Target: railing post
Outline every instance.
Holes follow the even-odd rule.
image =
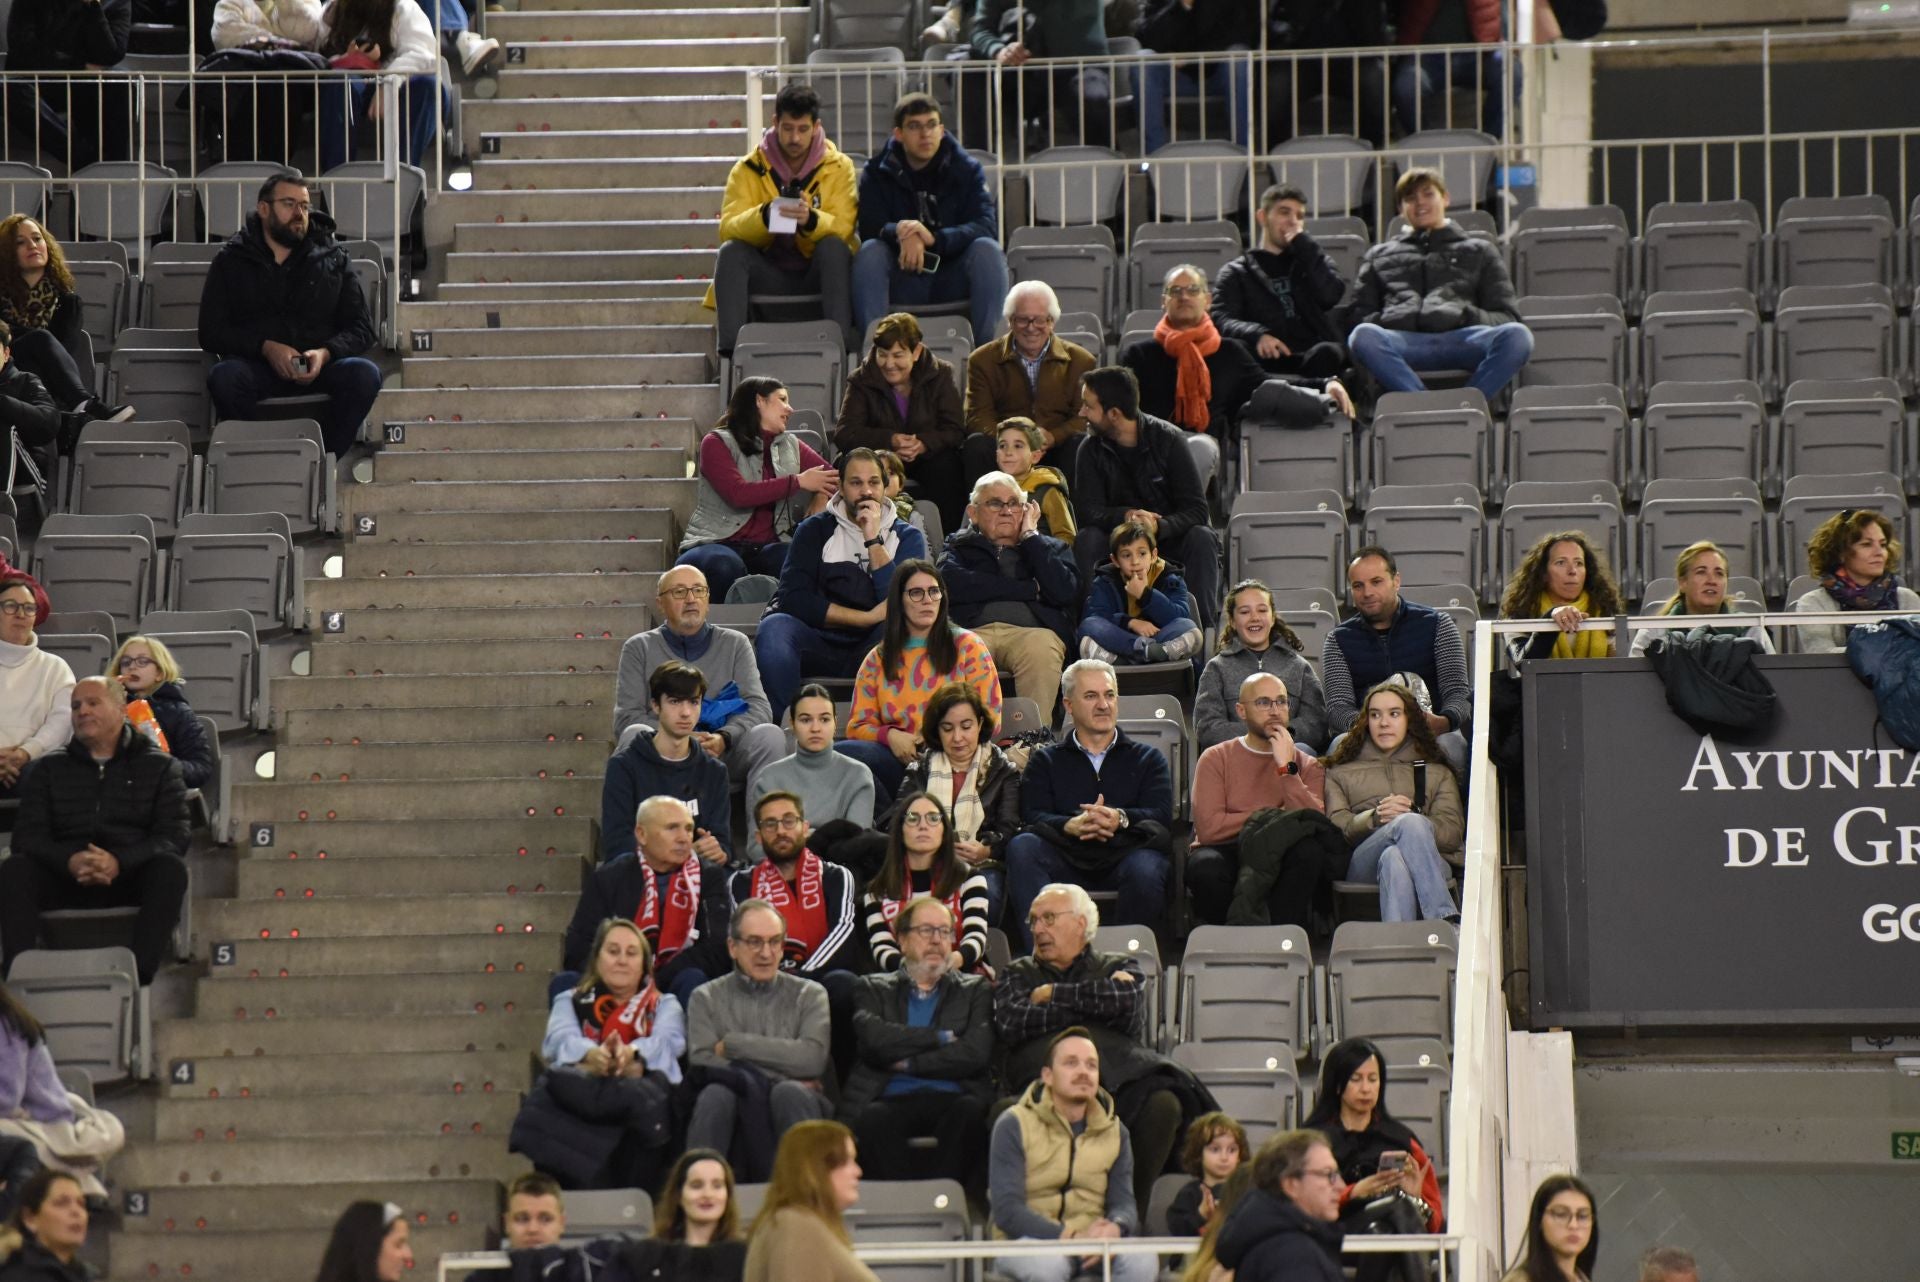
[[[1770,233],[1773,229],[1774,208],[1773,189],[1771,50],[1772,32],[1770,28],[1761,32],[1762,76],[1762,98],[1763,192],[1765,203],[1763,214],[1764,225]]]

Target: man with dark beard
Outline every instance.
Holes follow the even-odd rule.
[[[199,321],[200,347],[221,358],[207,378],[218,419],[250,419],[263,398],[318,393],[332,402],[323,426],[328,451],[341,455],[354,443],[382,385],[379,367],[362,355],[376,340],[365,299],[344,248],[335,241],[333,220],[313,209],[306,180],[291,171],[269,177],[260,190],[256,210],[227,242],[212,263],[204,286]]]

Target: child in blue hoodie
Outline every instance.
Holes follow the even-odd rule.
[[[1097,568],[1078,632],[1080,656],[1121,664],[1193,660],[1201,654],[1205,637],[1195,619],[1194,603],[1183,579],[1158,556],[1156,535],[1147,524],[1127,521],[1111,531],[1109,564]]]

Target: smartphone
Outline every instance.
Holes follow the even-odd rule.
[[[1427,798],[1427,762],[1423,759],[1418,759],[1412,763],[1414,783],[1413,807],[1415,811],[1424,812]]]
[[[1388,1151],[1381,1154],[1378,1166],[1378,1170],[1382,1172],[1398,1172],[1406,1166],[1409,1156],[1407,1151]]]
[[[923,255],[922,272],[928,274],[936,272],[940,269],[942,258],[938,253],[928,252]]]
[[[293,360],[293,366],[301,373],[305,373],[309,372],[309,359],[304,355],[298,355]]]

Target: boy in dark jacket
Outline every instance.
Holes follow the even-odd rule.
[[[1112,530],[1110,561],[1096,572],[1078,633],[1081,657],[1099,659],[1112,663],[1154,663],[1192,659],[1201,652],[1205,638],[1197,623],[1192,599],[1180,575],[1159,557],[1154,533],[1147,525],[1129,520]]]
[[[320,392],[332,402],[323,430],[328,451],[343,454],[355,441],[382,385],[379,367],[359,354],[373,347],[376,335],[347,251],[334,240],[332,219],[312,210],[306,181],[290,171],[268,179],[260,190],[256,211],[223,247],[210,266],[203,290],[198,330],[201,348],[222,358],[209,375],[208,384],[219,419],[251,419],[260,399]]]
[[[1348,358],[1330,317],[1348,288],[1330,258],[1304,227],[1308,212],[1305,192],[1293,185],[1272,185],[1262,193],[1260,201],[1261,245],[1222,266],[1216,277],[1211,313],[1221,336],[1237,339],[1251,349],[1269,373],[1329,378],[1339,376]]]
[[[660,664],[649,677],[649,702],[658,728],[650,734],[644,727],[624,749],[610,757],[603,786],[602,857],[607,860],[636,849],[635,818],[640,803],[654,796],[669,796],[684,802],[696,821],[695,853],[709,862],[726,862],[733,855],[728,767],[693,742],[707,686],[705,675],[695,666],[676,660]]]
[[[980,164],[944,132],[939,104],[929,94],[911,93],[898,100],[891,142],[867,163],[860,177],[858,227],[862,242],[852,269],[855,321],[860,333],[886,313],[920,304],[969,300],[975,344],[989,342],[998,326],[1007,289],[1007,266],[997,235],[997,211]]]

